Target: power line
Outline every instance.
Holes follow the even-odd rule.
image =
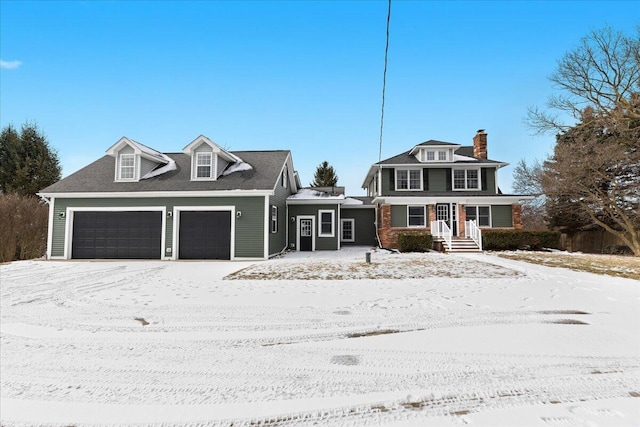
[[[388,0],[388,8],[386,28],[386,40],[384,60],[383,82],[382,89],[381,116],[380,125],[379,148],[379,158],[378,162],[380,163],[382,154],[383,132],[384,122],[385,102],[386,80],[388,58],[390,26],[391,6],[391,0]]]

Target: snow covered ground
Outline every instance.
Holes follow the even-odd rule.
[[[502,426],[640,426],[640,281],[534,265],[483,254],[458,255],[373,253],[371,266],[364,263],[364,247],[335,252],[295,253],[268,262],[79,262],[29,261],[0,265],[1,316],[0,327],[0,425],[5,426],[300,426],[323,425],[374,426],[459,425]]]

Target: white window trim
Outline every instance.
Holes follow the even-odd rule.
[[[274,234],[278,232],[278,207],[274,205],[271,205],[270,227],[270,234]]]
[[[407,227],[418,228],[423,228],[427,226],[427,217],[426,206],[422,205],[408,205],[407,208]],[[409,212],[410,208],[422,208],[424,221],[423,225],[410,225],[409,220]]]
[[[420,149],[418,159],[422,163],[435,163],[452,162],[453,158],[453,150],[448,148],[437,147],[431,147],[429,148],[424,148]],[[427,158],[429,152],[433,153],[434,158],[432,159]],[[440,153],[444,153],[446,158],[440,159]]]
[[[283,188],[288,188],[288,174],[286,166],[284,167],[282,174],[282,181],[281,183]]]
[[[318,237],[335,237],[335,211],[333,210],[318,210]],[[323,233],[322,230],[322,214],[327,213],[331,214],[331,232],[329,233]]]
[[[492,228],[492,212],[491,205],[466,205],[465,208],[465,218],[468,222],[469,219],[466,216],[466,209],[469,208],[475,208],[476,214],[476,219],[475,219],[477,227],[488,228]],[[480,225],[478,220],[479,216],[479,208],[481,207],[485,207],[489,209],[489,225]]]
[[[137,170],[139,170],[137,163],[138,159],[135,153],[122,153],[118,155],[117,176],[117,180],[126,182],[131,181],[137,181]],[[122,178],[122,171],[123,167],[122,165],[122,161],[124,157],[133,158],[133,166],[127,166],[127,168],[133,168],[133,176],[130,178]]]
[[[343,242],[355,242],[355,219],[351,218],[347,219],[341,219],[340,237],[340,241]],[[345,222],[350,222],[351,224],[351,239],[345,239],[343,235],[343,230],[344,232],[343,226]]]
[[[203,152],[195,152],[193,157],[192,164],[192,168],[191,179],[195,181],[204,181],[217,180],[217,153],[210,151],[205,151]],[[198,158],[202,155],[211,155],[210,170],[210,177],[197,177]]]
[[[395,172],[395,178],[394,183],[395,187],[395,191],[423,191],[423,184],[424,178],[423,174],[424,170],[423,168],[396,168],[394,174]],[[420,187],[412,189],[411,188],[403,189],[398,188],[398,171],[407,171],[407,184],[410,188],[410,171],[416,171],[416,170],[420,172]]]
[[[481,168],[453,168],[451,172],[451,183],[452,191],[482,191],[482,179]],[[477,179],[478,181],[478,188],[471,188],[467,187],[468,178],[467,177],[467,171],[472,170],[477,171],[478,175]],[[464,179],[464,184],[465,184],[464,188],[455,188],[455,171],[464,171],[465,178]]]

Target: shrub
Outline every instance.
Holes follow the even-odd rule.
[[[551,248],[558,249],[560,246],[560,233],[555,231],[539,231],[517,230],[482,230],[483,249],[490,250],[512,250],[523,249],[540,250],[544,248]]]
[[[402,233],[398,235],[398,244],[400,252],[424,252],[432,249],[433,240],[431,234],[414,232],[415,233]]]
[[[48,217],[48,206],[34,196],[23,196],[15,194],[2,194],[0,198],[0,262],[9,262],[15,260],[21,260],[37,258],[44,256],[46,252]]]

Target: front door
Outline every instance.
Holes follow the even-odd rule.
[[[299,251],[313,251],[313,220],[309,219],[301,218],[299,221]]]
[[[451,230],[453,235],[457,236],[458,231],[457,216],[457,203],[436,204],[436,220],[440,220],[445,221]]]

